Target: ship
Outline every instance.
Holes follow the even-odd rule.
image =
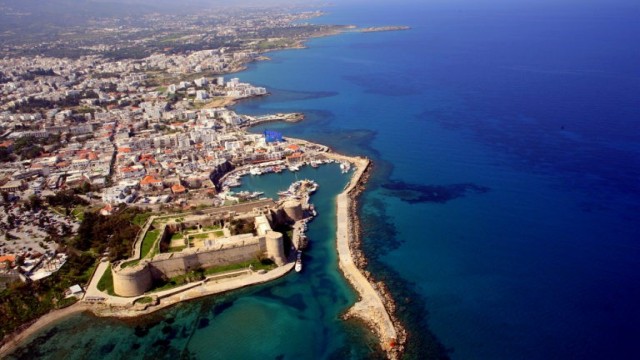
[[[295,264],[295,271],[297,272],[301,272],[302,268],[302,259],[301,261],[302,255],[302,253],[299,249],[297,253],[297,258]]]

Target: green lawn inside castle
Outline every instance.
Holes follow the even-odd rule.
[[[292,241],[290,237],[292,224],[301,219],[302,212],[299,204],[278,205],[270,199],[237,205],[204,209],[193,212],[158,216],[151,216],[144,225],[134,242],[132,258],[112,263],[111,269],[105,272],[98,286],[99,289],[112,295],[124,297],[135,297],[147,294],[153,294],[196,281],[205,281],[209,278],[218,278],[240,276],[245,272],[261,272],[268,271],[293,261],[290,256]]]

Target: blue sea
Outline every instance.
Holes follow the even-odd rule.
[[[550,1],[496,1],[367,2],[354,0],[324,9],[329,13],[313,22],[364,26],[409,25],[410,31],[341,34],[309,41],[307,49],[270,53],[271,61],[256,63],[236,77],[268,88],[272,96],[241,102],[235,110],[249,115],[298,110],[308,115],[302,124],[267,124],[253,131],[269,129],[327,144],[339,152],[370,157],[374,164],[373,177],[360,202],[364,247],[372,274],[386,281],[398,303],[399,315],[410,332],[407,358],[502,359],[635,359],[640,357],[640,42],[640,4],[630,0]],[[29,349],[81,358],[89,351],[109,357],[144,357],[137,349],[165,349],[155,354],[187,353],[198,358],[370,358],[376,356],[375,340],[360,324],[340,321],[339,315],[357,298],[335,266],[333,200],[347,180],[335,168],[327,167],[297,175],[317,179],[321,190],[314,197],[321,215],[311,225],[310,272],[290,275],[275,283],[186,304],[133,323],[78,315],[37,336]],[[248,179],[246,189],[287,187],[293,174],[275,174]],[[102,334],[100,339],[87,340],[72,330],[82,328],[82,334]],[[70,349],[79,343],[86,349],[75,353]]]

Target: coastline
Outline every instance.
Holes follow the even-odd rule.
[[[241,289],[248,286],[257,285],[277,279],[293,271],[294,263],[290,262],[285,265],[270,271],[266,274],[254,273],[245,277],[235,278],[225,281],[219,282],[211,278],[185,285],[180,288],[172,289],[162,293],[147,295],[155,298],[156,303],[136,307],[119,306],[103,304],[91,304],[81,300],[68,307],[52,311],[42,316],[24,328],[18,330],[4,339],[0,350],[0,358],[4,358],[13,352],[25,342],[29,337],[55,323],[71,315],[82,312],[89,312],[98,317],[129,318],[147,315],[177,304],[203,297]],[[132,302],[139,297],[125,299]]]
[[[0,348],[0,358],[4,358],[21,346],[26,339],[45,328],[69,316],[74,314],[91,310],[91,306],[79,301],[65,308],[54,310],[38,318],[34,321],[18,329],[13,333],[6,336],[2,341],[2,345]]]

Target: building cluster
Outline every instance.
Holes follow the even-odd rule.
[[[226,80],[221,76],[189,76],[202,70],[227,71],[229,67],[251,61],[255,55],[247,52],[231,53],[218,50],[194,52],[188,55],[155,55],[144,59],[112,61],[97,57],[83,57],[75,60],[40,57],[0,59],[0,71],[8,80],[0,84],[0,191],[3,195],[3,219],[13,216],[8,211],[22,211],[18,203],[72,189],[83,194],[92,206],[100,206],[102,215],[109,215],[118,204],[133,204],[154,209],[166,203],[178,205],[217,204],[224,202],[224,197],[217,198],[220,178],[237,166],[285,160],[301,159],[305,148],[285,143],[280,136],[247,133],[243,128],[254,121],[267,121],[268,116],[256,118],[238,114],[227,108],[209,104],[209,98],[238,99],[266,94],[266,89],[241,82],[237,77]],[[169,83],[150,85],[158,69],[171,80],[174,72],[183,77]],[[66,214],[65,220],[73,233],[77,228],[78,220]],[[6,229],[0,229],[5,244],[13,235]],[[3,256],[16,256],[17,249],[6,247]],[[45,224],[32,230],[43,232]],[[50,259],[42,264],[58,263]],[[45,245],[40,254],[47,254]],[[47,264],[46,269],[57,268]]]
[[[192,82],[188,81],[181,81],[175,84],[172,84],[167,87],[168,94],[175,94],[179,92],[184,92],[190,98],[195,97],[195,100],[201,102],[213,97],[226,97],[234,100],[258,96],[267,95],[267,90],[263,87],[257,87],[247,83],[241,83],[238,78],[233,78],[225,84],[224,77],[220,76],[215,78],[215,80],[210,82],[207,78],[203,77],[197,79]]]
[[[38,126],[41,121],[50,120],[52,126],[58,126],[74,114],[71,110],[62,111],[58,108],[72,105],[90,108],[109,105],[116,106],[142,102],[150,98],[183,92],[191,99],[204,100],[214,96],[228,96],[236,99],[266,94],[266,89],[239,82],[236,77],[225,84],[223,76],[210,80],[203,76],[193,81],[180,81],[165,88],[152,85],[152,81],[165,81],[166,78],[150,79],[147,73],[160,71],[170,79],[192,74],[233,72],[241,68],[245,63],[255,60],[257,53],[243,51],[225,54],[223,48],[219,50],[204,50],[185,55],[175,55],[157,54],[138,60],[111,61],[95,56],[82,57],[74,60],[43,57],[25,58],[10,58],[0,59],[0,72],[4,77],[4,81],[0,85],[0,111],[6,111],[0,115],[3,125],[32,127]],[[37,113],[30,113],[23,111],[44,106],[52,107],[45,117]],[[81,121],[81,116],[75,114],[74,118]],[[18,114],[14,114],[16,109],[23,110]]]
[[[0,284],[18,277],[23,281],[42,279],[64,265],[67,257],[56,252],[58,239],[75,235],[86,207],[108,216],[118,205],[127,204],[156,209],[166,204],[179,206],[216,205],[229,200],[219,192],[225,174],[239,166],[280,161],[295,162],[303,158],[304,147],[284,143],[281,134],[250,134],[243,130],[247,125],[277,119],[280,115],[253,117],[238,114],[224,106],[230,101],[268,94],[265,88],[241,82],[239,78],[224,79],[223,75],[241,70],[249,62],[260,60],[260,53],[282,39],[294,40],[307,38],[324,28],[298,22],[316,16],[319,12],[287,13],[277,10],[225,14],[216,12],[185,17],[174,15],[147,14],[123,24],[119,19],[96,18],[80,37],[74,36],[75,28],[55,40],[38,43],[35,37],[22,43],[16,38],[0,46],[0,194]],[[87,203],[76,208],[36,205],[48,196],[72,191]],[[56,56],[61,49],[72,49],[73,58]],[[132,48],[144,49],[141,56],[127,56]]]
[[[38,57],[0,60],[0,71],[13,80],[0,85],[2,97],[0,117],[0,150],[13,156],[5,158],[0,174],[0,191],[28,195],[85,185],[96,191],[101,191],[102,200],[109,203],[130,203],[141,197],[143,202],[148,202],[144,194],[181,196],[191,189],[214,188],[209,175],[226,162],[234,162],[266,157],[273,158],[280,156],[280,149],[268,146],[256,136],[246,134],[238,129],[247,119],[225,108],[200,108],[194,103],[205,102],[210,96],[236,99],[266,94],[267,89],[240,82],[237,77],[227,81],[221,76],[209,78],[205,76],[158,87],[148,87],[146,70],[150,68],[187,73],[198,70],[205,64],[224,67],[234,61],[249,61],[251,56],[243,52],[223,55],[217,50],[196,52],[189,55],[159,55],[140,60],[110,62],[96,57],[87,57],[74,60]],[[26,156],[17,150],[36,148]],[[251,150],[252,145],[261,148]]]

